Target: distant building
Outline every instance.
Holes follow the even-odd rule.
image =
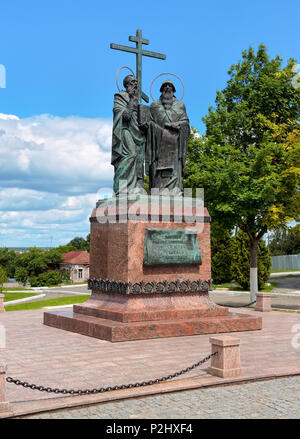
[[[70,273],[70,278],[73,283],[80,282],[84,282],[88,280],[89,276],[89,272],[90,256],[88,252],[82,251],[71,251],[63,255],[63,262],[60,263],[60,268],[66,270]]]

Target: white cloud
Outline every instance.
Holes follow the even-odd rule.
[[[1,113],[0,114],[0,119],[5,120],[19,120],[18,116],[14,115],[9,115]]]
[[[0,185],[7,187],[19,187],[56,193],[83,194],[96,191],[102,186],[111,186],[114,168],[110,165],[111,153],[111,121],[104,119],[86,119],[73,116],[65,118],[42,115],[26,119],[0,118]]]
[[[21,119],[13,115],[0,114],[0,246],[29,245],[49,245],[50,234],[54,246],[67,242],[75,236],[85,236],[89,231],[89,216],[97,200],[109,192],[112,185],[113,168],[110,164],[111,154],[111,141],[112,121],[107,119],[86,119],[73,116],[65,118],[43,115],[25,119]]]

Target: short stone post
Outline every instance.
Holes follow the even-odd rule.
[[[242,372],[240,365],[240,339],[225,335],[214,337],[210,337],[210,342],[212,346],[212,353],[217,353],[212,358],[211,365],[208,369],[209,374],[224,378],[240,376]]]
[[[4,303],[4,294],[0,294],[0,313],[1,313],[5,312]]]
[[[255,309],[256,311],[267,312],[272,311],[271,304],[271,294],[269,293],[260,292],[262,293],[257,293],[257,296]]]
[[[6,366],[2,363],[0,363],[0,416],[8,412],[9,412],[10,408],[9,403],[6,399]]]

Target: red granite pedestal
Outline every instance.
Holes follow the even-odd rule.
[[[169,214],[165,215],[164,207],[160,205],[154,213],[147,200],[138,209],[132,202],[112,209],[108,202],[93,210],[90,220],[91,226],[90,276],[89,285],[93,295],[83,304],[73,306],[73,311],[54,311],[44,313],[44,324],[58,328],[114,342],[120,341],[201,334],[210,334],[240,331],[257,330],[262,328],[262,318],[243,314],[229,313],[228,308],[216,305],[209,297],[211,267],[210,262],[210,218],[206,208],[199,212],[195,206],[185,207],[171,205]],[[196,229],[202,264],[166,264],[146,266],[144,262],[144,246],[146,230],[150,228],[174,230],[179,229]],[[166,242],[166,258],[168,255],[168,246]]]

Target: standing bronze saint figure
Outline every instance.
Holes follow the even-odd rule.
[[[167,194],[174,195],[182,195],[182,178],[184,170],[189,132],[189,120],[186,111],[185,105],[175,97],[174,93],[176,90],[174,85],[171,80],[167,79],[163,83],[160,89],[161,95],[159,99],[151,104],[150,109],[150,121],[147,136],[146,173],[149,174],[149,188],[157,188],[160,194],[167,190]]]
[[[142,131],[137,121],[137,108],[143,98],[144,102],[149,102],[149,98],[142,90],[142,58],[145,56],[162,60],[166,59],[166,55],[156,52],[144,50],[142,45],[148,45],[150,40],[143,38],[141,29],[137,29],[135,36],[129,36],[129,41],[134,42],[136,47],[127,46],[111,43],[110,47],[115,50],[119,50],[135,54],[136,58],[136,77],[129,75],[125,78],[123,83],[126,91],[121,91],[115,95],[114,104],[114,117],[113,128],[112,151],[112,158],[111,162],[115,169],[114,182],[114,191],[117,196],[122,192],[139,193],[144,193],[144,156],[146,139],[145,135],[145,131]],[[121,188],[119,184],[123,181]]]
[[[142,37],[142,31],[138,29],[135,36],[130,36],[128,40],[136,43],[136,47],[125,46],[112,43],[110,48],[136,54],[136,69],[137,77],[130,75],[126,76],[123,83],[126,91],[121,91],[115,95],[114,104],[114,115],[112,149],[112,163],[115,169],[114,182],[114,191],[117,196],[122,192],[139,193],[144,193],[144,161],[146,157],[146,173],[149,177],[149,189],[157,188],[159,193],[171,195],[182,195],[182,177],[184,170],[189,130],[189,122],[184,104],[175,97],[175,87],[171,80],[164,81],[160,89],[161,93],[160,99],[152,103],[150,108],[141,104],[141,98],[148,102],[148,98],[142,91],[142,57],[146,56],[161,59],[166,59],[166,55],[145,50],[141,46],[149,44],[149,40]],[[145,156],[145,146],[147,151]]]
[[[137,120],[138,96],[138,83],[134,75],[127,75],[123,82],[126,91],[122,90],[114,96],[114,107],[113,112],[114,116],[113,125],[112,150],[112,158],[111,162],[115,169],[114,180],[114,190],[116,196],[123,192],[134,193],[144,193],[144,158],[146,138],[145,137],[145,132],[141,130]]]

